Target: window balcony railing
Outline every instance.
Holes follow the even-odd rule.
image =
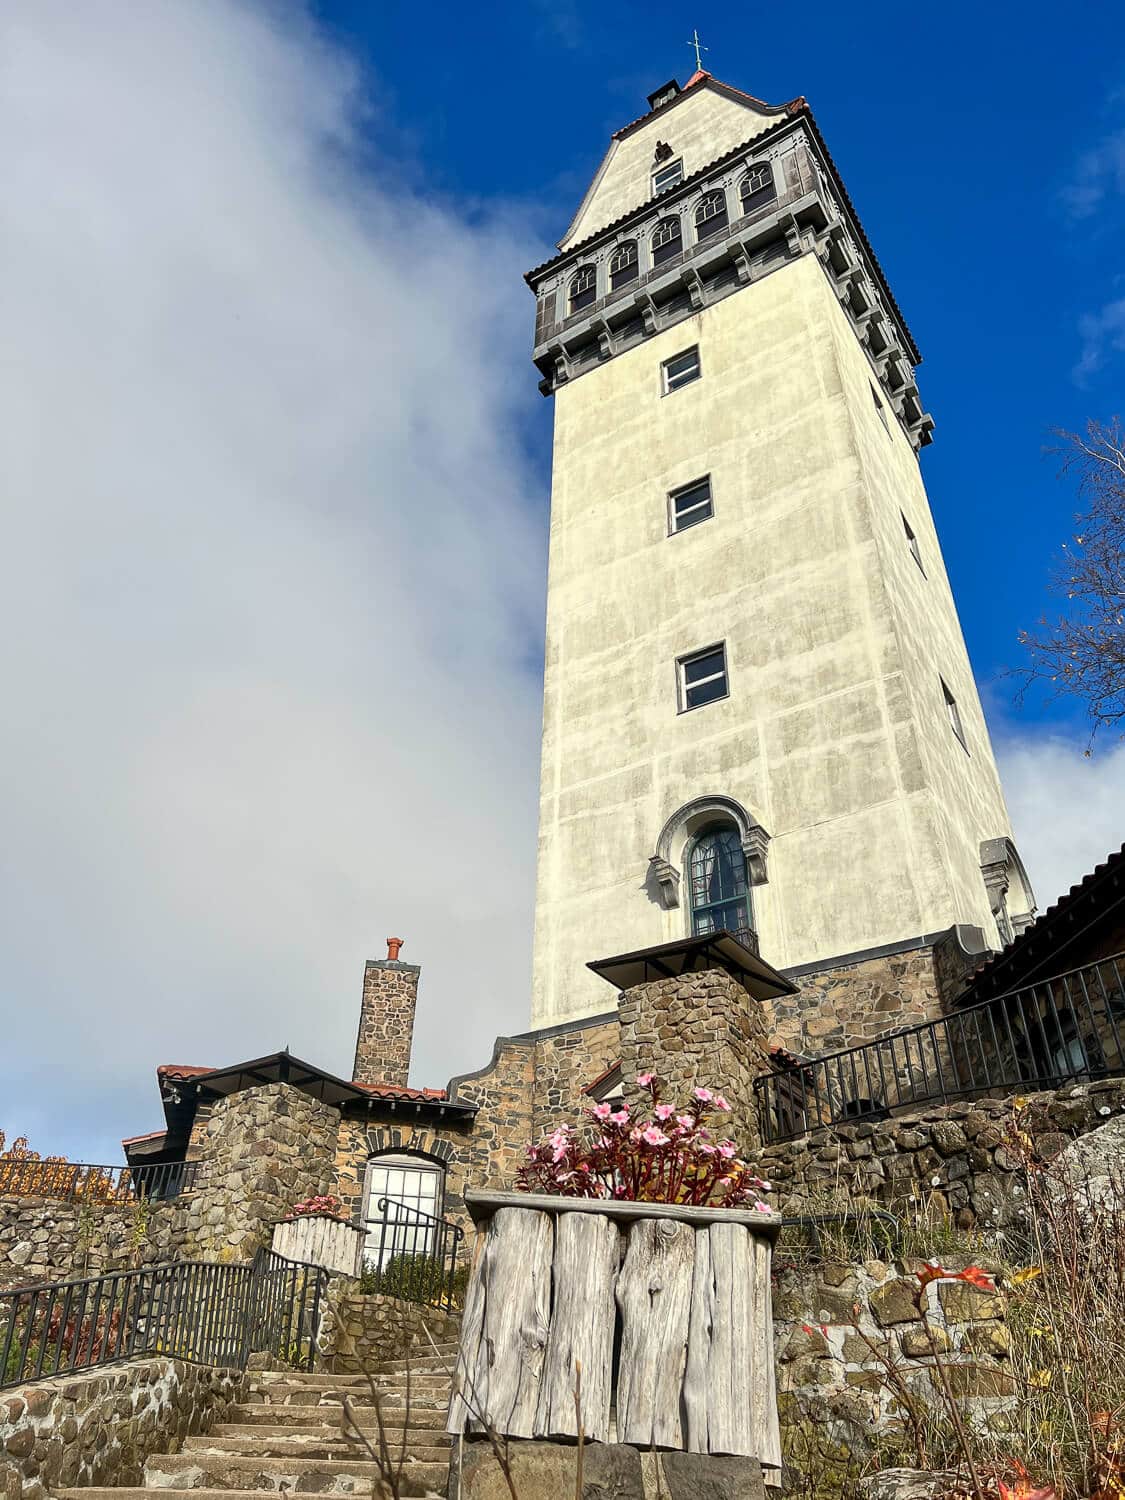
[[[165,1201],[177,1198],[194,1188],[201,1163],[185,1161],[132,1166],[106,1166],[62,1161],[0,1158],[0,1194],[109,1204]]]
[[[378,1201],[375,1215],[366,1220],[366,1242],[362,1253],[371,1290],[410,1301],[447,1310],[460,1305],[464,1278],[458,1265],[459,1249],[465,1233],[459,1225],[386,1197]]]
[[[886,1118],[892,1112],[926,1104],[1057,1088],[1069,1083],[1125,1073],[1125,954],[1118,954],[926,1023],[899,1030],[874,1041],[815,1058],[755,1080],[763,1140],[788,1139],[825,1126]]]

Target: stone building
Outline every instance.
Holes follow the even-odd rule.
[[[906,1017],[937,1013],[936,937],[957,926],[977,930],[968,946],[995,947],[1029,921],[1035,904],[1009,830],[1011,826],[918,462],[933,427],[915,384],[919,352],[806,101],[769,105],[698,70],[682,89],[673,81],[649,96],[647,113],[617,131],[554,257],[527,275],[537,300],[534,358],[555,414],[532,1024],[543,1027],[597,1013],[603,998],[584,961],[594,952],[638,948],[717,928],[741,929],[808,994],[788,1017],[791,1045],[861,1040],[886,1020],[888,989],[903,988]]]

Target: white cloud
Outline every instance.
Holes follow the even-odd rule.
[[[513,212],[470,223],[405,181],[380,142],[378,101],[296,8],[225,0],[29,1],[0,11],[0,135],[9,144],[0,214],[3,243],[4,540],[0,616],[5,661],[0,709],[0,947],[5,1000],[0,1059],[0,1127],[89,1160],[161,1119],[151,1070],[161,1061],[221,1064],[284,1047],[342,1072],[350,1067],[363,963],[393,933],[424,968],[416,1078],[429,1084],[487,1060],[494,1032],[526,1024],[538,729],[543,530],[523,435],[539,401],[527,357],[531,307],[519,275],[543,250]]]
[[[1016,840],[1034,886],[1040,911],[1045,910],[1125,841],[1125,743],[1099,739],[1091,756],[1086,759],[1082,739],[1065,740],[1048,736],[1037,738],[1025,734],[997,740],[996,750]]]
[[[1071,180],[1063,189],[1062,196],[1072,216],[1077,219],[1088,218],[1101,207],[1106,197],[1116,193],[1125,193],[1125,130],[1114,132],[1103,138],[1097,145],[1080,156]]]
[[[1079,321],[1079,329],[1082,339],[1081,355],[1072,373],[1077,384],[1082,385],[1104,365],[1107,352],[1125,352],[1125,298],[1106,303],[1097,313],[1083,315]]]

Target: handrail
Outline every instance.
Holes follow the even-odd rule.
[[[201,1364],[244,1369],[251,1353],[266,1351],[311,1371],[319,1348],[321,1302],[328,1284],[328,1272],[260,1249],[252,1263],[233,1264],[203,1261],[183,1261],[0,1292],[0,1389],[155,1354]]]
[[[464,1237],[464,1229],[452,1221],[432,1215],[391,1198],[383,1197],[378,1200],[376,1215],[364,1223],[368,1237],[362,1256],[375,1291],[446,1310],[458,1306],[458,1249]]]
[[[0,1194],[88,1202],[119,1203],[167,1201],[181,1196],[195,1188],[201,1166],[197,1160],[120,1166],[22,1158],[0,1157]]]
[[[818,1056],[754,1080],[763,1140],[789,1139],[814,1129],[878,1119],[910,1106],[1060,1086],[1067,1082],[1125,1074],[1125,953],[1104,958],[927,1022],[899,1028],[878,1039]]]

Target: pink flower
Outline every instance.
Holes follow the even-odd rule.
[[[767,1213],[771,1212],[770,1206],[766,1203],[758,1199],[753,1206],[753,1211],[763,1213]]]
[[[603,1103],[596,1104],[592,1111],[594,1117],[600,1120],[604,1120],[609,1118],[612,1112],[611,1107],[608,1103]]]
[[[642,1088],[648,1088],[652,1083],[654,1076],[651,1072],[644,1072],[637,1075],[636,1081],[638,1086]]]
[[[719,1143],[717,1148],[719,1155],[726,1159],[732,1159],[736,1154],[736,1147],[733,1141],[727,1140]]]
[[[693,1117],[689,1115],[683,1114],[677,1116],[677,1122],[685,1129],[691,1129],[696,1123]]]
[[[657,1118],[663,1121],[667,1121],[674,1113],[674,1106],[666,1103],[660,1103],[655,1106],[654,1112]]]
[[[716,1094],[713,1101],[718,1110],[730,1112],[731,1106],[722,1094]]]
[[[619,1110],[609,1115],[609,1119],[614,1123],[618,1125],[623,1125],[627,1123],[630,1117],[628,1107],[623,1105]]]
[[[654,1125],[649,1125],[643,1132],[641,1138],[649,1145],[655,1147],[662,1146],[668,1144],[669,1138],[667,1135]]]
[[[698,1087],[693,1090],[695,1100],[705,1103],[711,1102],[713,1098],[712,1091],[706,1088]]]

